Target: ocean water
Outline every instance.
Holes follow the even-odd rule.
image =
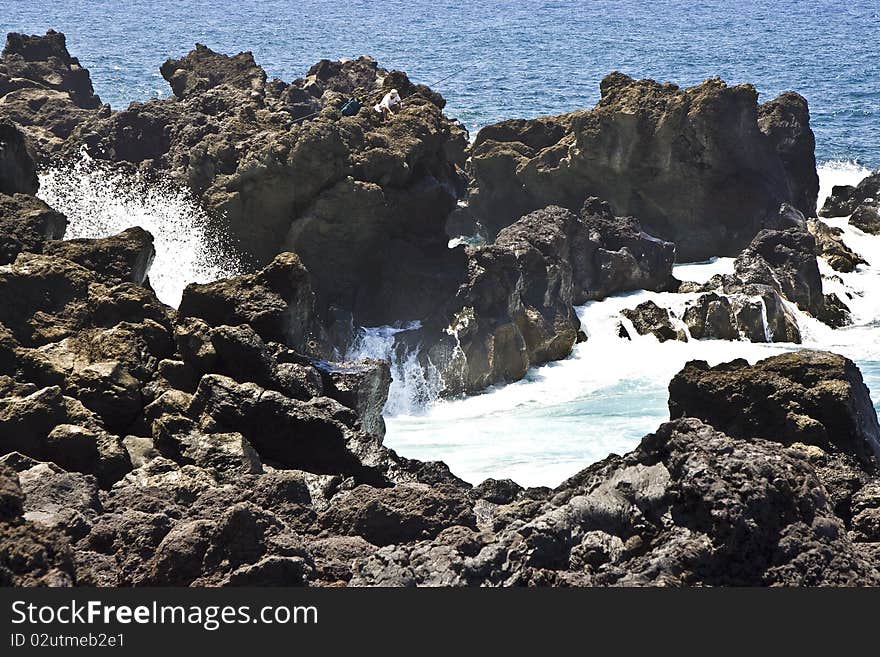
[[[619,311],[650,299],[682,316],[685,305],[700,294],[633,292],[590,303],[576,310],[589,340],[577,345],[567,359],[530,370],[525,380],[464,399],[437,401],[414,412],[393,412],[386,417],[388,445],[412,458],[444,460],[460,477],[475,483],[487,477],[509,477],[522,484],[555,486],[584,467],[613,453],[622,454],[634,448],[642,437],[668,418],[668,382],[689,360],[700,359],[715,364],[742,357],[751,362],[797,348],[828,349],[857,361],[876,407],[880,411],[880,236],[870,236],[848,225],[846,217],[825,220],[844,231],[843,240],[870,263],[849,274],[840,274],[819,260],[827,292],[850,293],[853,326],[835,331],[788,305],[797,316],[804,344],[757,344],[717,340],[670,341],[661,344],[651,335],[641,337]],[[836,162],[820,168],[821,200],[835,184],[856,184],[869,170],[851,163]],[[674,273],[680,280],[707,281],[713,274],[732,272],[732,259],[722,257],[708,262],[676,265]],[[620,339],[617,328],[622,321],[633,340]],[[393,398],[391,409],[407,408],[407,404]],[[405,387],[395,392],[405,395],[410,391]]]
[[[740,0],[706,0],[696,3],[685,0],[486,0],[477,3],[464,0],[267,0],[234,3],[209,0],[129,0],[120,3],[89,0],[4,0],[0,17],[0,30],[40,33],[51,27],[66,32],[70,51],[90,70],[98,94],[116,108],[156,95],[168,95],[169,89],[157,70],[165,58],[183,55],[198,41],[227,54],[250,49],[269,74],[289,81],[302,76],[317,59],[374,55],[384,67],[405,69],[415,81],[429,84],[455,73],[437,87],[449,100],[448,111],[472,130],[505,118],[552,114],[594,105],[600,79],[612,70],[690,86],[716,74],[729,82],[753,82],[764,100],[790,88],[809,98],[820,160],[856,159],[872,167],[880,167],[880,142],[875,133],[880,114],[880,63],[874,48],[880,40],[880,4],[875,0]]]
[[[447,111],[473,131],[502,118],[539,116],[590,106],[598,99],[598,81],[611,70],[689,85],[717,74],[729,82],[753,82],[765,100],[788,88],[801,92],[810,102],[823,197],[834,184],[854,183],[880,164],[880,62],[873,50],[880,37],[880,4],[876,0],[743,2],[621,1],[488,0],[481,3],[415,0],[364,1],[274,0],[238,4],[185,0],[130,0],[124,4],[92,1],[6,0],[0,15],[1,29],[42,34],[49,26],[67,33],[69,50],[91,71],[97,93],[114,107],[170,92],[157,71],[164,58],[183,55],[198,41],[224,53],[251,49],[270,75],[291,81],[318,59],[373,54],[385,67],[405,69],[415,81],[429,84],[451,75],[436,87],[448,98]],[[394,363],[395,381],[386,414],[388,429],[386,443],[408,457],[445,460],[458,475],[475,483],[486,477],[510,477],[525,485],[554,485],[610,452],[624,453],[667,418],[667,383],[688,359],[699,358],[715,363],[741,356],[753,361],[796,346],[714,341],[658,344],[651,336],[625,341],[617,337],[619,310],[649,299],[680,308],[689,296],[637,292],[582,306],[577,310],[590,340],[576,347],[569,359],[531,370],[525,380],[465,399],[424,403],[437,395],[436,374],[422,370],[413,356]],[[206,232],[204,215],[190,196],[171,185],[144,186],[141,181],[85,163],[43,172],[40,196],[69,215],[69,237],[103,236],[140,224],[157,236],[157,256],[150,278],[161,299],[175,306],[185,284],[237,273],[236,263],[225,257],[222,241]],[[806,348],[828,348],[856,359],[880,408],[880,237],[867,236],[836,218],[828,222],[844,229],[847,243],[866,257],[871,266],[837,277],[823,264],[828,290],[852,293],[855,326],[835,332],[800,314]],[[391,329],[375,326],[348,355],[390,355]],[[701,281],[733,267],[729,258],[677,266],[679,278]]]

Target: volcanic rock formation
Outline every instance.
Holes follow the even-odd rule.
[[[531,120],[509,120],[480,129],[471,152],[472,181],[468,198],[470,210],[490,236],[525,213],[552,203],[577,210],[588,195],[606,199],[616,214],[637,216],[648,232],[675,243],[679,261],[704,260],[711,256],[736,256],[762,228],[775,228],[779,204],[788,202],[807,216],[815,216],[818,185],[806,100],[791,92],[759,107],[755,88],[748,84],[729,87],[716,77],[684,90],[673,84],[633,79],[621,73],[611,73],[601,83],[601,99],[594,109]]]

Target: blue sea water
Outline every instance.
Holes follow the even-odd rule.
[[[765,100],[791,88],[809,98],[820,160],[856,159],[871,167],[880,167],[880,140],[876,136],[880,112],[880,61],[875,52],[880,37],[880,3],[875,0],[739,0],[707,0],[697,3],[684,0],[486,0],[479,2],[440,0],[266,0],[259,2],[222,2],[203,0],[4,0],[0,18],[0,30],[42,33],[50,27],[67,33],[69,49],[91,72],[98,95],[116,108],[169,91],[157,68],[167,57],[181,56],[198,41],[224,53],[251,50],[270,75],[290,81],[300,76],[317,60],[371,54],[385,67],[404,69],[418,82],[431,83],[467,67],[437,87],[449,99],[448,112],[474,131],[485,124],[512,117],[532,117],[592,106],[598,98],[598,81],[611,70],[690,86],[716,74],[731,83],[752,82]]]
[[[809,100],[819,162],[850,161],[872,168],[880,167],[880,60],[874,51],[880,38],[879,0],[676,1],[598,0],[486,0],[478,3],[443,0],[269,0],[231,3],[201,0],[4,0],[0,13],[0,30],[41,34],[50,27],[66,33],[70,52],[90,70],[97,93],[115,108],[170,92],[157,69],[166,58],[182,56],[198,41],[227,54],[249,49],[270,75],[289,81],[303,75],[316,60],[371,54],[385,67],[406,70],[414,81],[434,85],[448,99],[447,114],[459,118],[474,134],[481,126],[506,118],[544,116],[594,105],[602,77],[613,70],[690,86],[716,74],[730,83],[752,82],[764,101],[790,88]],[[708,350],[716,360],[731,358],[752,347],[738,343],[642,346],[643,354],[622,346],[608,352],[582,344],[571,358],[532,372],[524,382],[468,400],[437,404],[426,413],[389,417],[387,443],[408,457],[446,459],[455,472],[474,482],[485,476],[511,476],[524,484],[553,484],[609,452],[624,452],[666,418],[666,386],[670,376],[697,350]],[[150,278],[178,291],[197,276],[215,275],[223,266],[199,261],[198,235],[189,230],[193,209],[187,200],[158,191],[147,200],[119,194],[119,184],[85,175],[71,182],[58,175],[45,179],[42,193],[54,204],[65,196],[64,185],[86,191],[62,208],[71,218],[71,236],[115,232],[135,222],[150,228],[167,248],[157,259]],[[880,327],[868,321],[857,333],[841,334],[842,349],[857,360],[880,408]],[[837,176],[834,163],[825,167],[825,176]],[[835,339],[817,345],[836,349]],[[772,353],[748,352],[758,358]]]

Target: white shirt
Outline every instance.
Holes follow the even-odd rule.
[[[390,109],[393,105],[401,102],[400,94],[388,92],[382,99],[374,108],[376,112],[382,112],[382,108],[385,107]]]

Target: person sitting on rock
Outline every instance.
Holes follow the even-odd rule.
[[[387,93],[377,105],[375,105],[374,110],[382,115],[383,119],[391,117],[401,106],[402,102],[397,90],[393,89],[388,93]]]

